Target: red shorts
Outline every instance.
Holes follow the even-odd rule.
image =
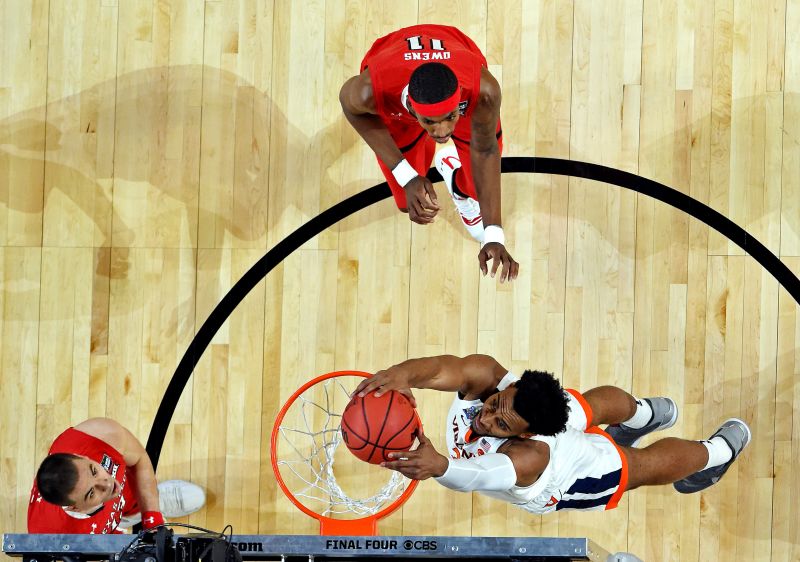
[[[388,127],[390,134],[408,162],[416,170],[419,175],[425,176],[430,166],[436,151],[436,142],[418,124],[394,123]],[[474,199],[478,200],[472,173],[469,141],[459,138],[454,133],[452,137],[461,163],[461,171],[458,175],[457,186],[460,192]],[[405,190],[398,184],[388,167],[377,157],[378,163],[391,190],[398,208],[402,210],[407,209]],[[497,133],[498,143],[501,155],[503,149],[501,125],[498,120]]]

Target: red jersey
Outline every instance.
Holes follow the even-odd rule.
[[[62,507],[45,501],[39,493],[35,480],[31,492],[28,511],[28,533],[90,534],[114,533],[120,521],[121,516],[139,512],[134,490],[128,484],[130,476],[123,455],[106,442],[70,427],[55,439],[48,453],[68,453],[85,456],[98,463],[116,479],[122,492],[120,496],[106,503],[96,512],[90,516],[67,512]]]
[[[449,67],[455,74],[461,88],[459,108],[461,118],[456,125],[453,136],[465,140],[471,137],[471,115],[476,105],[480,91],[481,68],[487,67],[486,59],[474,42],[455,27],[441,25],[423,24],[400,29],[375,41],[361,63],[361,71],[369,68],[370,76],[377,112],[388,127],[393,123],[418,124],[417,120],[409,113],[406,103],[407,88],[411,74],[419,66],[428,62],[439,62]]]

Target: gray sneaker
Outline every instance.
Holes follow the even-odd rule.
[[[664,397],[644,398],[651,407],[653,414],[650,422],[640,429],[635,429],[629,428],[621,424],[607,426],[606,431],[614,440],[619,446],[635,447],[642,438],[653,431],[667,429],[673,426],[677,420],[678,414],[678,407],[672,399]]]
[[[702,470],[672,484],[678,492],[686,494],[699,492],[718,482],[739,455],[749,443],[751,439],[751,431],[745,422],[736,418],[731,418],[723,423],[720,427],[709,439],[719,436],[723,438],[733,453],[732,458],[725,464]]]

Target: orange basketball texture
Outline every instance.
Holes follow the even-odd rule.
[[[352,398],[343,412],[341,426],[342,437],[349,450],[359,459],[374,464],[389,460],[388,453],[396,451],[407,451],[412,447],[419,427],[418,418],[408,398],[396,391],[390,391],[377,398],[373,391],[362,398],[357,395]]]

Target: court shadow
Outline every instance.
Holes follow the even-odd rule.
[[[0,204],[25,215],[21,220],[30,225],[28,245],[84,245],[124,247],[267,247],[267,231],[278,225],[289,231],[348,195],[372,184],[353,180],[343,186],[333,175],[342,172],[337,161],[356,144],[356,134],[342,134],[343,119],[340,113],[313,131],[298,129],[271,96],[235,74],[207,66],[191,65],[149,69],[133,72],[0,121],[0,170],[6,169],[11,180],[0,191]]]
[[[800,192],[794,187],[800,180],[800,169],[795,165],[800,156],[800,129],[791,116],[800,105],[800,93],[784,92],[779,100],[773,92],[732,99],[727,113],[721,107],[712,111],[710,100],[705,100],[708,107],[698,112],[697,97],[692,105],[691,92],[677,92],[672,106],[656,117],[652,107],[641,109],[633,138],[618,131],[630,131],[624,106],[611,114],[578,116],[561,143],[554,136],[559,116],[541,115],[543,136],[532,138],[526,130],[518,130],[507,111],[503,113],[505,156],[537,156],[584,161],[626,171],[663,184],[723,214],[778,255],[797,255],[800,250]],[[551,221],[550,235],[566,241],[569,220],[574,224],[577,236],[603,246],[618,247],[621,255],[631,258],[651,257],[669,251],[673,241],[687,245],[692,221],[700,224],[700,220],[653,198],[601,182],[554,175],[536,174],[513,183],[508,180],[523,174],[503,175],[504,220],[510,227],[532,208],[539,222]],[[707,243],[713,253],[727,252],[723,237],[711,231],[710,239],[694,233],[694,243]],[[520,86],[520,91],[530,91],[545,100],[561,97],[542,84],[529,82]],[[639,239],[638,232],[647,233],[647,226],[651,230],[646,245],[619,242],[624,232]],[[518,146],[535,143],[537,151],[521,150]],[[705,212],[698,207],[700,218]]]

